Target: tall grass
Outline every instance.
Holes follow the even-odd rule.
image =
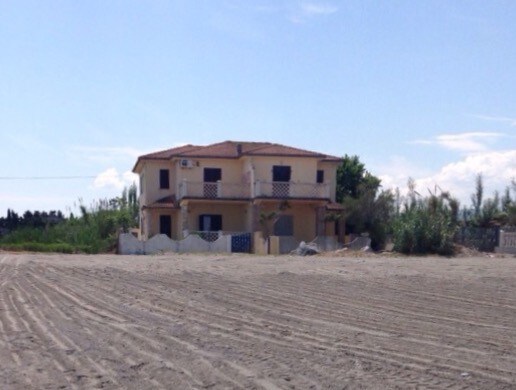
[[[433,253],[441,255],[452,255],[454,251],[454,237],[458,227],[458,202],[445,192],[438,196],[433,194],[426,198],[416,199],[414,194],[405,205],[403,210],[399,215],[394,224],[394,230],[393,237],[395,250],[407,254],[422,254]]]
[[[77,217],[73,216],[55,224],[48,224],[43,227],[22,227],[14,230],[0,239],[0,248],[8,250],[18,250],[72,253],[80,252],[89,253],[109,252],[115,250],[117,236],[120,231],[126,231],[130,228],[137,226],[138,209],[136,195],[136,187],[132,186],[129,190],[124,190],[122,197],[109,200],[99,200],[87,207],[81,203],[79,207],[81,215]]]

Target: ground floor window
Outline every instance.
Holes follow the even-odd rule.
[[[218,232],[222,230],[222,215],[214,214],[203,214],[199,216],[199,230],[204,233],[201,233],[201,237],[206,240],[211,241],[215,241],[218,237]]]
[[[222,230],[222,215],[214,214],[203,214],[199,216],[199,230],[202,231],[218,231]]]

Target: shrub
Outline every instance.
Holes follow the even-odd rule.
[[[45,252],[64,253],[75,253],[84,251],[85,248],[76,248],[69,244],[65,243],[51,243],[29,242],[21,242],[23,243],[0,244],[0,248],[4,250],[15,251]]]
[[[76,252],[95,253],[111,251],[115,248],[118,231],[127,231],[130,227],[137,226],[138,207],[136,186],[132,185],[128,190],[124,190],[122,197],[109,200],[100,200],[93,203],[89,208],[80,203],[79,208],[82,215],[78,217],[71,216],[67,219],[62,218],[58,223],[42,225],[26,224],[13,230],[6,235],[0,238],[0,247],[9,250],[17,250],[47,252],[76,253]]]
[[[453,241],[457,228],[457,220],[458,204],[456,200],[450,197],[446,192],[439,196],[433,195],[427,198],[417,200],[413,194],[410,201],[405,204],[405,208],[400,214],[394,223],[393,236],[395,250],[407,254],[422,254],[433,253],[441,255],[452,255],[454,248]]]

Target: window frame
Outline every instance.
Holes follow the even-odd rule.
[[[170,189],[170,170],[168,169],[160,169],[159,172],[159,188],[162,189]]]
[[[316,177],[316,183],[320,184],[324,183],[324,170],[317,170]]]

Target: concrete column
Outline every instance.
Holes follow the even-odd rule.
[[[147,210],[143,210],[145,211],[142,211],[141,230],[142,228],[141,235],[143,240],[145,240],[149,238],[150,223],[150,214]]]
[[[316,210],[316,236],[325,236],[325,213],[326,209],[323,205],[322,207],[317,207]]]
[[[252,232],[261,231],[262,228],[260,224],[260,213],[261,209],[260,205],[256,204],[253,204],[251,208],[251,214],[252,212],[251,221],[251,226]]]
[[[188,206],[187,204],[183,204],[179,207],[181,207],[180,213],[181,223],[182,235],[184,239],[188,234],[189,232],[188,219]]]
[[[345,234],[346,234],[345,230],[346,226],[345,222],[345,218],[341,216],[338,221],[339,227],[339,229],[338,242],[343,243],[345,243]]]

